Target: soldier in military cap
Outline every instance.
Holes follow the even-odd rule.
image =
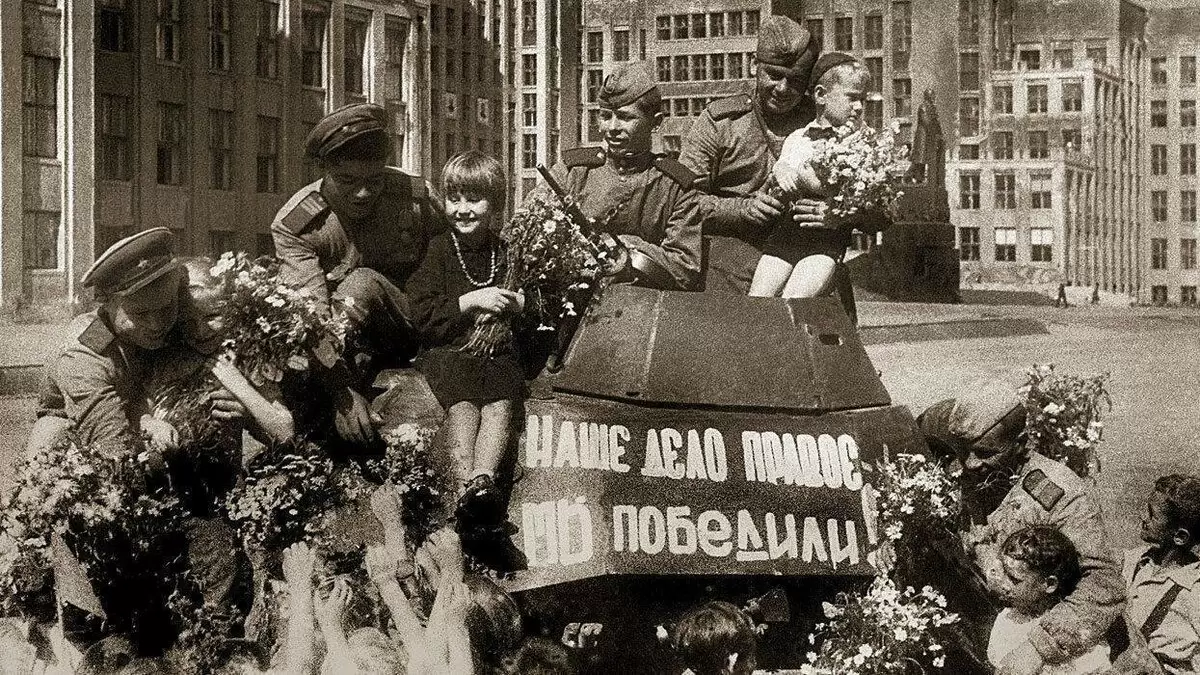
[[[961,463],[965,511],[979,524],[963,535],[981,567],[995,583],[1007,583],[997,572],[997,549],[1011,533],[1030,525],[1053,524],[1071,539],[1079,551],[1083,577],[1064,601],[1042,615],[1024,643],[1018,646],[1000,666],[999,672],[1008,675],[1030,675],[1041,672],[1044,665],[1063,663],[1089,650],[1101,640],[1122,611],[1125,593],[1117,557],[1107,544],[1109,540],[1097,505],[1088,493],[1086,484],[1065,465],[1025,448],[1020,438],[1025,425],[1025,413],[1016,392],[1024,381],[1015,373],[971,385],[965,396],[936,403],[921,414],[917,421],[932,450],[949,455]],[[1015,484],[1007,480],[1015,475]]]
[[[386,112],[380,105],[366,103],[348,105],[329,114],[314,127],[306,141],[306,154],[324,170],[324,177],[298,190],[280,210],[270,226],[285,281],[309,289],[326,307],[331,297],[352,299],[347,309],[368,355],[397,357],[402,364],[415,355],[417,339],[409,320],[409,301],[404,292],[406,281],[421,261],[431,236],[444,227],[441,212],[430,198],[430,188],[425,180],[386,165],[391,152]],[[332,372],[336,428],[343,439],[365,444],[377,437],[364,395],[355,389],[369,383],[374,369],[381,365],[377,359],[372,367],[360,367],[355,383],[342,365]]]
[[[700,177],[696,187],[706,194],[704,224],[707,253],[705,289],[746,295],[761,254],[763,242],[773,223],[785,217],[785,204],[763,190],[786,136],[812,121],[816,113],[807,91],[812,70],[820,52],[820,45],[796,21],[784,16],[770,16],[759,27],[755,67],[755,86],[752,93],[742,93],[713,101],[694,122],[682,145],[680,161]],[[791,217],[799,223],[821,224],[824,205],[813,200],[801,200]]]
[[[698,285],[701,265],[700,195],[691,187],[697,176],[674,159],[651,152],[652,131],[662,122],[661,95],[646,61],[627,64],[606,78],[599,93],[600,125],[604,139],[604,147],[581,147],[563,152],[562,161],[554,170],[565,189],[572,194],[598,230],[614,235],[630,252],[628,265],[616,275],[619,280],[661,289],[692,289]]]

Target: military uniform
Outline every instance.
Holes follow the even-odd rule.
[[[1200,672],[1200,562],[1173,568],[1160,567],[1150,556],[1150,546],[1144,546],[1126,551],[1122,575],[1129,589],[1127,618],[1132,628],[1143,634],[1151,651],[1168,675]]]

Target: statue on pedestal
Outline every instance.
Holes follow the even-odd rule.
[[[945,174],[945,146],[932,89],[925,89],[923,100],[918,110],[912,142],[912,148],[910,157],[911,165],[906,178],[908,182],[944,188]]]

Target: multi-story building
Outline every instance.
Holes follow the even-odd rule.
[[[177,232],[182,254],[210,254],[226,250],[271,251],[268,224],[283,200],[317,173],[303,157],[303,141],[310,128],[328,111],[351,101],[375,101],[390,110],[397,164],[414,171],[427,170],[428,93],[426,5],[382,0],[86,0],[27,0],[3,3],[0,13],[0,71],[3,75],[0,123],[6,148],[0,168],[2,263],[0,294],[7,312],[29,304],[68,309],[85,299],[76,282],[97,253],[116,239],[142,229],[166,225]]]
[[[1140,300],[1158,303],[1196,304],[1200,273],[1197,268],[1197,144],[1200,140],[1197,130],[1197,59],[1200,54],[1200,8],[1161,9],[1152,13],[1148,33],[1149,54],[1148,105],[1144,126],[1149,148],[1147,175],[1148,207],[1145,230],[1148,241],[1144,250],[1145,286]]]

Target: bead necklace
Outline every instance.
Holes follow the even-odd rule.
[[[482,288],[494,285],[497,272],[497,259],[496,248],[493,244],[491,250],[490,275],[485,281],[476,281],[471,275],[463,256],[457,235],[451,230],[451,235],[458,262],[468,282],[477,288]]]

